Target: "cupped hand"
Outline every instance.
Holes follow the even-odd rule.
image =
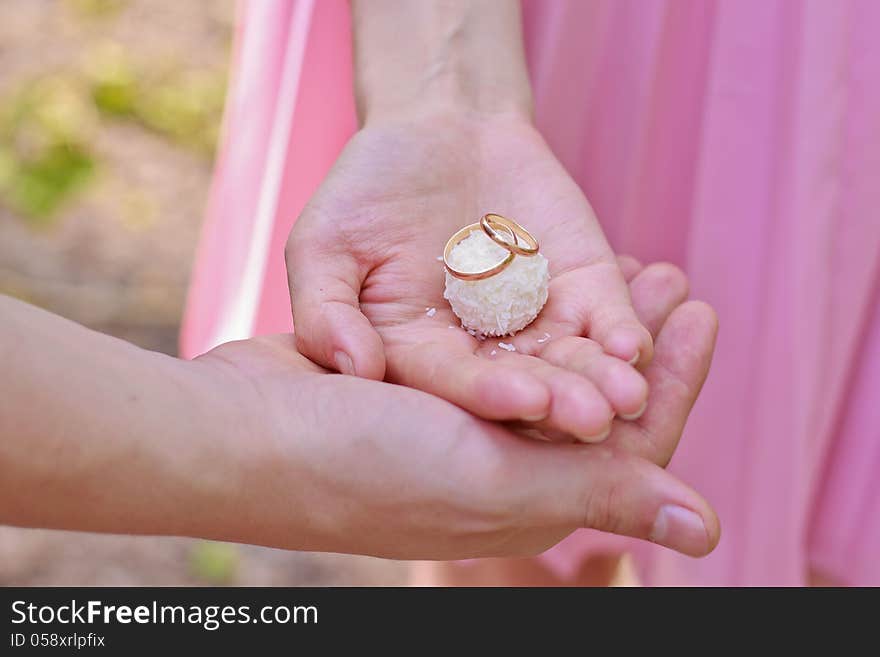
[[[539,430],[560,431],[589,443],[606,437],[614,415],[632,418],[644,411],[648,385],[630,362],[646,365],[652,359],[652,338],[634,312],[624,278],[585,197],[529,122],[510,116],[476,119],[456,116],[409,122],[398,121],[368,125],[354,136],[325,181],[297,221],[288,242],[287,259],[297,345],[302,353],[328,368],[373,379],[383,379],[427,391],[489,420],[523,420]],[[516,346],[513,354],[498,348],[498,339],[479,340],[464,331],[443,297],[444,271],[438,259],[449,236],[488,211],[513,217],[536,236],[551,268],[549,300],[536,322],[506,342]]]
[[[405,559],[447,559],[534,554],[544,550],[582,526],[650,540],[691,555],[702,556],[713,549],[719,536],[718,520],[711,508],[697,493],[660,467],[671,455],[710,364],[716,326],[713,312],[702,303],[681,304],[687,289],[682,275],[669,266],[640,267],[627,262],[635,304],[646,325],[658,330],[656,359],[644,371],[651,383],[652,407],[638,422],[616,422],[609,440],[600,445],[546,442],[522,437],[508,427],[480,420],[451,404],[415,389],[330,373],[295,352],[292,336],[276,336],[226,344],[197,359],[192,365],[217,387],[216,402],[241,409],[237,443],[218,447],[218,458],[238,464],[227,486],[231,495],[222,508],[224,522],[213,537],[285,548],[357,553]]]

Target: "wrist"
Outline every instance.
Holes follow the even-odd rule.
[[[179,385],[190,409],[186,430],[189,434],[177,455],[166,469],[165,485],[175,493],[180,502],[166,533],[218,540],[248,542],[247,524],[252,520],[249,503],[253,495],[254,472],[268,456],[262,443],[266,433],[261,426],[260,405],[254,390],[232,365],[212,358],[209,363],[199,359],[190,362],[180,361]]]
[[[151,505],[152,515],[137,522],[135,532],[222,539],[223,528],[236,520],[232,505],[241,494],[244,465],[235,438],[249,434],[250,429],[240,401],[225,393],[224,386],[196,363],[147,352],[146,356],[154,361],[149,367],[163,380],[163,391],[153,411],[162,417],[163,429],[152,436],[142,435],[139,441],[142,446],[138,451],[149,469],[139,472],[135,478],[144,480],[152,490],[155,506]]]
[[[521,123],[533,125],[533,117],[530,103],[514,98],[497,98],[489,102],[475,102],[471,99],[464,98],[452,91],[438,90],[430,94],[424,94],[410,102],[398,103],[378,102],[374,104],[364,103],[360,112],[360,125],[362,129],[383,125],[424,123],[437,121],[442,123],[467,123],[473,125],[482,125],[500,121]]]
[[[303,453],[310,432],[304,419],[314,411],[307,403],[298,408],[309,387],[307,374],[290,387],[298,393],[278,399],[272,392],[273,384],[264,389],[263,383],[274,379],[279,366],[287,379],[296,371],[294,364],[284,360],[285,354],[262,354],[279,360],[265,368],[240,360],[234,342],[188,364],[197,398],[196,406],[206,426],[186,468],[198,472],[197,485],[190,487],[185,515],[198,518],[198,524],[187,527],[184,533],[190,536],[291,549],[314,549],[316,544],[310,526],[306,458]]]
[[[411,122],[445,118],[475,122],[488,122],[497,118],[512,119],[532,123],[533,111],[531,92],[528,85],[505,84],[493,78],[493,74],[451,65],[427,65],[419,70],[410,72],[405,80],[398,79],[391,89],[386,83],[365,85],[359,84],[356,90],[360,127],[386,123]],[[365,74],[362,78],[372,78]]]
[[[532,112],[532,101],[523,48],[518,2],[476,2],[472,0],[452,0],[443,3],[421,0],[400,3],[366,2],[355,0],[353,4],[355,44],[355,89],[361,124],[392,120],[410,120],[442,115],[471,115],[476,116],[515,115],[529,120]]]

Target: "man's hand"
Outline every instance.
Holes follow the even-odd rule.
[[[221,386],[216,400],[225,407],[236,406],[249,419],[227,458],[242,465],[233,479],[236,491],[222,507],[229,523],[214,537],[289,548],[361,553],[394,558],[456,559],[465,557],[526,555],[541,552],[582,526],[655,541],[690,555],[701,556],[713,549],[721,532],[714,512],[698,494],[662,469],[676,447],[687,416],[708,371],[716,328],[714,313],[703,303],[681,303],[688,289],[683,275],[668,264],[644,268],[625,260],[635,304],[644,323],[658,332],[656,359],[644,370],[651,383],[652,407],[637,423],[616,421],[609,440],[601,445],[562,444],[521,437],[514,428],[481,421],[448,403],[418,391],[354,377],[331,375],[295,352],[292,336],[277,336],[224,345],[196,361],[205,376]]]

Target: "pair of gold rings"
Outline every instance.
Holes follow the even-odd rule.
[[[497,214],[490,213],[483,216],[479,222],[466,226],[454,234],[446,244],[443,255],[443,259],[446,270],[453,276],[462,280],[472,281],[486,279],[499,273],[508,267],[517,254],[528,257],[536,255],[539,251],[539,245],[537,241],[528,231],[515,221]],[[473,272],[462,272],[455,269],[450,265],[449,260],[450,255],[455,246],[477,229],[482,229],[489,238],[509,252],[500,262],[487,269]]]

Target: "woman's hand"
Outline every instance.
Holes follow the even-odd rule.
[[[715,337],[715,314],[702,303],[681,303],[687,291],[683,275],[669,265],[641,268],[626,260],[636,305],[646,325],[658,331],[656,360],[644,370],[652,386],[652,408],[637,422],[615,421],[613,433],[604,445],[559,444],[523,438],[508,428],[480,420],[446,402],[412,389],[346,376],[331,375],[296,353],[289,335],[225,344],[192,364],[219,407],[236,410],[242,419],[232,423],[237,439],[218,444],[224,464],[238,464],[228,476],[228,495],[218,504],[224,519],[209,537],[290,548],[370,554],[384,557],[442,559],[533,554],[548,548],[578,528],[588,527],[651,540],[691,555],[706,555],[716,545],[720,531],[714,512],[699,495],[661,468],[674,450],[688,414],[708,370]]]
[[[646,381],[627,361],[648,365],[654,352],[650,335],[635,315],[623,277],[588,202],[529,122],[516,113],[478,114],[455,113],[423,119],[399,119],[370,122],[351,141],[326,180],[297,222],[289,240],[287,255],[297,346],[303,354],[331,369],[368,378],[389,380],[435,394],[487,419],[528,421],[536,429],[563,432],[588,442],[604,439],[614,416],[633,417],[643,412],[647,394]],[[517,353],[497,349],[497,340],[480,341],[464,332],[443,297],[444,271],[438,258],[448,237],[490,210],[517,219],[536,236],[551,267],[550,299],[537,320],[511,340]],[[432,307],[438,311],[430,318],[425,311]]]

